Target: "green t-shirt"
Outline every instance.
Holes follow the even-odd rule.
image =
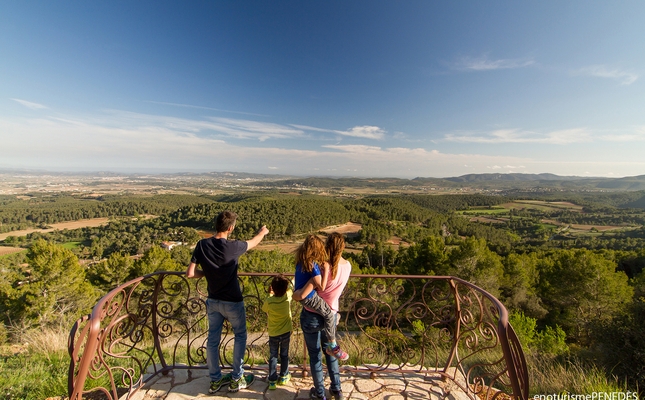
[[[289,289],[283,296],[277,297],[270,295],[263,304],[262,310],[268,314],[268,332],[269,336],[278,336],[293,330],[291,311],[292,290]]]

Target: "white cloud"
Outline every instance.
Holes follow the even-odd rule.
[[[291,124],[292,127],[306,131],[326,132],[331,133],[336,133],[336,131],[335,130],[320,128],[303,125]]]
[[[28,101],[14,98],[10,99],[26,107],[34,110],[41,109],[48,109],[48,107],[44,105],[41,104]]]
[[[384,139],[386,131],[376,126],[357,126],[345,131],[328,129],[313,127],[304,125],[300,125],[292,124],[292,127],[306,131],[323,132],[338,134],[338,135],[377,140]]]
[[[361,138],[374,139],[378,140],[384,138],[385,132],[384,130],[376,126],[357,126],[345,131],[333,131],[341,135]]]
[[[364,153],[381,151],[380,147],[361,145],[324,145],[323,148],[328,148],[342,151],[352,153]]]
[[[512,170],[520,169],[524,169],[525,167],[526,166],[522,166],[504,165],[503,167],[498,165],[494,165],[492,166],[487,166],[487,169],[499,170],[503,169],[508,170],[505,172],[512,172]]]
[[[289,126],[272,123],[222,118],[212,118],[213,123],[204,125],[209,129],[226,134],[233,137],[240,138],[256,138],[262,141],[269,139],[279,139],[303,136],[304,132],[301,130],[293,128]]]
[[[584,128],[575,128],[571,129],[554,131],[543,134],[515,129],[505,129],[488,132],[483,134],[479,133],[471,133],[447,134],[443,137],[445,141],[468,143],[485,143],[489,144],[506,143],[531,143],[554,144],[566,144],[590,141],[590,133]]]
[[[284,174],[313,175],[323,174],[360,176],[441,177],[486,172],[492,166],[500,166],[500,170],[517,169],[532,173],[549,172],[567,175],[583,174],[586,170],[598,176],[610,171],[618,175],[635,175],[645,172],[645,163],[638,158],[621,155],[620,159],[606,159],[604,164],[586,154],[573,153],[566,161],[523,158],[511,156],[472,154],[449,154],[434,149],[356,145],[328,145],[315,149],[282,148],[259,141],[229,142],[223,139],[242,133],[255,139],[267,134],[272,137],[285,136],[298,140],[302,132],[290,125],[271,124],[242,120],[192,120],[112,111],[108,114],[81,117],[43,118],[33,119],[0,116],[0,141],[3,146],[3,156],[0,162],[0,167],[23,168],[139,171],[153,168],[175,171],[208,170],[214,171],[279,172]],[[496,136],[488,135],[496,140],[522,137],[516,132],[496,132]],[[225,128],[230,130],[223,133],[215,130],[214,126],[221,130]]]
[[[635,82],[639,78],[638,74],[628,71],[610,67],[603,65],[593,65],[586,67],[582,68],[575,72],[575,74],[595,77],[606,78],[616,80],[622,85],[629,85]]]
[[[502,69],[511,69],[527,67],[535,63],[533,59],[528,58],[512,59],[489,59],[488,56],[483,56],[478,58],[468,57],[464,57],[453,64],[453,69],[459,70],[482,71],[486,71]]]
[[[645,126],[637,127],[638,128],[631,129],[626,132],[608,134],[601,136],[601,139],[611,142],[628,142],[645,141]]]
[[[209,122],[117,112],[107,116],[25,119],[0,117],[0,139],[3,145],[2,167],[22,167],[97,170],[135,170],[157,168],[182,171],[193,170],[226,170],[256,172],[271,170],[288,174],[315,175],[323,173],[344,174],[349,170],[353,176],[448,176],[454,172],[455,164],[460,170],[467,160],[469,165],[489,165],[501,158],[488,156],[443,154],[436,150],[401,148],[387,148],[359,145],[329,145],[316,150],[307,150],[260,146],[259,142],[250,142],[242,147],[204,133],[204,126],[210,127]],[[273,126],[264,124],[256,125],[241,121],[225,121],[226,125],[247,131],[270,130]],[[515,157],[502,157],[500,162],[514,164]],[[279,132],[284,126],[280,125],[276,128]]]
[[[95,116],[85,119],[86,121],[103,126],[138,128],[154,127],[158,129],[162,128],[178,132],[212,136],[220,138],[253,139],[264,141],[268,139],[284,139],[304,136],[304,132],[287,125],[240,119],[210,117],[204,120],[200,120],[143,114],[114,110],[108,110],[106,116]],[[71,120],[67,123],[77,123]]]

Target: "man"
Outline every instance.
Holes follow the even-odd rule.
[[[214,394],[225,385],[229,385],[229,391],[235,392],[245,388],[253,382],[254,378],[253,374],[244,375],[243,366],[247,337],[245,307],[238,280],[238,257],[258,245],[269,232],[266,226],[262,227],[255,237],[248,241],[227,240],[234,228],[237,216],[233,211],[223,211],[216,218],[216,234],[209,238],[200,240],[197,244],[186,272],[187,278],[197,278],[206,277],[208,288],[208,296],[206,303],[209,325],[207,344],[207,362],[211,381],[209,390],[209,394]],[[223,324],[225,319],[229,321],[234,333],[234,342],[232,372],[222,376],[219,359],[219,346]],[[201,270],[196,269],[197,264],[201,266]]]

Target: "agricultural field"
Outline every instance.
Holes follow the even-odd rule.
[[[27,235],[34,232],[45,233],[66,229],[69,230],[88,227],[96,227],[105,225],[109,222],[109,218],[94,218],[88,219],[51,224],[49,228],[43,229],[29,229],[7,232],[0,234],[0,242],[10,236],[18,237]]]
[[[0,246],[0,257],[11,254],[23,251],[27,251],[23,248],[17,247],[4,246]]]
[[[583,208],[584,207],[570,202],[564,202],[560,201],[556,202],[552,202],[537,200],[515,200],[515,201],[504,203],[498,206],[482,207],[473,207],[466,210],[460,210],[456,212],[465,215],[492,215],[509,214],[510,210],[534,210],[546,212],[559,211],[565,210],[573,212],[582,212]]]
[[[514,200],[497,206],[479,207],[470,207],[464,210],[459,210],[455,213],[467,218],[471,222],[509,229],[528,239],[569,240],[577,238],[596,238],[601,236],[610,237],[629,235],[643,226],[643,212],[633,211],[628,212],[629,217],[620,217],[616,215],[619,210],[611,208],[600,211],[588,211],[582,205],[567,201],[519,200]]]

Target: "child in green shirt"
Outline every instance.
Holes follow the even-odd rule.
[[[289,366],[289,349],[291,333],[293,327],[292,322],[291,309],[292,291],[289,287],[290,281],[281,275],[273,277],[270,287],[270,294],[263,304],[262,309],[268,316],[268,326],[270,357],[269,360],[269,389],[276,390],[276,384],[283,385],[289,382],[291,376],[288,370]],[[278,354],[280,358],[280,374],[278,378],[277,369]]]

